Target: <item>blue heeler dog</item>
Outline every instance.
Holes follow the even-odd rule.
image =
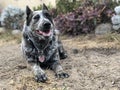
[[[46,67],[51,69],[55,72],[55,76],[57,76],[59,78],[68,78],[69,76],[68,74],[64,72],[61,65],[60,64],[60,59],[65,59],[67,56],[61,42],[58,40],[58,36],[56,32],[52,18],[49,13],[47,6],[44,3],[43,6],[42,10],[38,11],[32,11],[27,5],[26,10],[26,20],[24,24],[23,34],[22,41],[22,48],[23,54],[26,59],[28,62],[32,67],[33,71],[35,75],[35,78],[37,82],[45,82],[47,80],[47,76],[44,71],[43,71],[41,67]]]

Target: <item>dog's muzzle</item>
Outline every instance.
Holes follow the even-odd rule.
[[[35,30],[37,34],[45,36],[50,36],[51,34],[51,23],[47,22],[43,23],[43,25],[42,30]]]

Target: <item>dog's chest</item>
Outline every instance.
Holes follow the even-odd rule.
[[[51,58],[55,52],[57,47],[56,48],[56,43],[54,39],[52,39],[48,41],[43,41],[45,40],[41,41],[37,39],[34,39],[34,48],[35,48],[38,55],[37,54],[38,58],[38,61],[42,62],[42,63],[47,61],[51,59]]]
[[[38,59],[40,62],[44,62],[49,61],[52,57],[56,50],[55,46],[56,48],[55,44],[53,44],[49,43],[47,47],[46,45],[46,48],[42,50],[40,49],[39,48],[40,52],[40,54],[38,51]],[[43,61],[43,59],[44,59],[44,60]]]

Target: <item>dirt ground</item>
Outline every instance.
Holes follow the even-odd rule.
[[[104,43],[102,42],[97,43],[93,42],[95,40],[88,41],[82,40],[82,42],[78,41],[80,40],[74,41],[74,39],[64,39],[64,37],[62,41],[64,45],[64,46],[68,53],[68,58],[64,60],[61,60],[61,63],[65,71],[69,73],[70,77],[66,79],[59,79],[55,78],[54,73],[50,70],[45,70],[47,75],[49,79],[46,83],[36,83],[34,79],[33,75],[30,69],[31,68],[27,68],[27,64],[23,58],[22,59],[22,54],[20,48],[20,44],[14,43],[4,43],[0,45],[0,90],[120,90],[120,50],[119,48],[115,48],[113,47],[119,45],[111,42]],[[106,46],[111,46],[109,47]]]

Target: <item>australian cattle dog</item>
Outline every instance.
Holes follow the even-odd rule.
[[[58,41],[58,36],[55,27],[54,22],[52,18],[46,5],[44,3],[42,9],[43,10],[36,11],[32,11],[27,5],[26,8],[26,20],[24,24],[22,40],[21,48],[22,47],[23,54],[27,61],[32,67],[35,76],[35,80],[38,82],[45,82],[47,80],[47,76],[45,72],[43,71],[42,67],[48,67],[54,71],[55,72],[55,76],[59,78],[68,78],[69,76],[68,74],[64,72],[60,63],[60,59],[64,59],[68,56],[67,55],[64,49],[59,39]]]

